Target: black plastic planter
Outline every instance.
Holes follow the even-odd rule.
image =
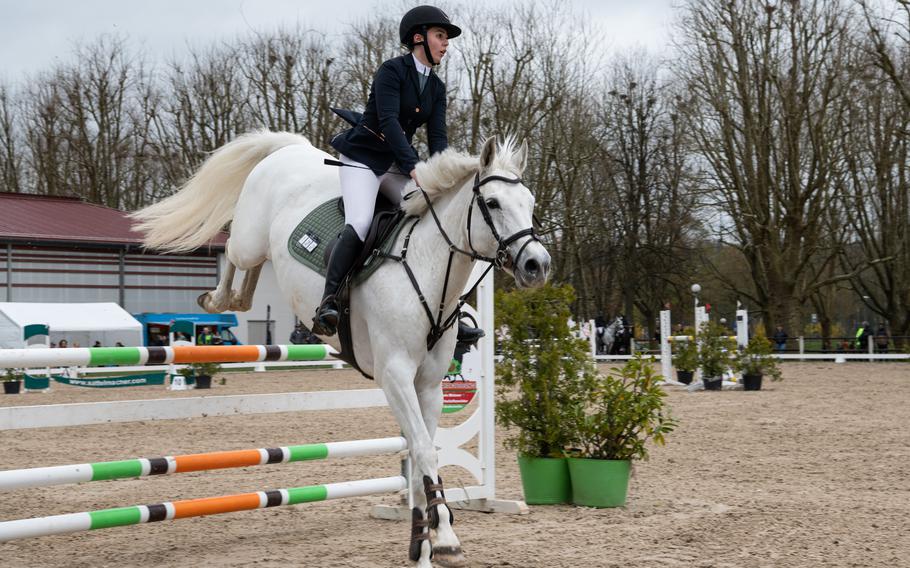
[[[757,391],[761,389],[763,374],[743,374],[743,384],[744,390],[749,391]]]
[[[18,380],[16,381],[7,381],[3,383],[4,387],[4,394],[19,394],[22,382]]]
[[[703,378],[704,390],[715,390],[717,391],[722,390],[722,385],[723,381],[722,377],[714,377],[710,378],[707,377]]]
[[[677,381],[684,384],[689,385],[693,381],[694,372],[692,371],[681,370],[677,370]]]

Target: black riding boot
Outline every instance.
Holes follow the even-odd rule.
[[[346,225],[342,231],[332,252],[328,264],[323,299],[313,319],[312,331],[317,335],[330,336],[336,334],[339,318],[339,310],[335,300],[335,295],[342,282],[347,275],[361,250],[362,242],[352,226]]]

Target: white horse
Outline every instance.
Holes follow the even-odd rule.
[[[617,317],[615,320],[605,327],[601,328],[597,328],[596,337],[600,352],[607,355],[611,354],[618,330],[623,329],[623,321],[621,317]]]
[[[428,306],[435,315],[440,307],[446,316],[454,312],[477,259],[491,260],[513,275],[519,287],[538,287],[546,282],[551,258],[532,230],[534,198],[520,178],[527,161],[527,144],[517,149],[511,138],[498,145],[489,138],[478,158],[449,150],[417,165],[417,175],[424,189],[402,202],[407,215],[420,217],[413,228],[406,258],[426,302],[420,302],[403,265],[388,260],[364,283],[352,290],[350,299],[353,346],[359,365],[383,390],[409,448],[411,458],[412,534],[409,556],[421,567],[431,566],[430,556],[442,566],[462,566],[465,561],[458,538],[451,528],[451,511],[445,504],[433,441],[443,404],[442,383],[455,348],[456,329],[430,321]],[[340,196],[337,170],[323,163],[328,156],[297,134],[261,132],[248,133],[214,152],[180,191],[162,201],[132,214],[148,248],[177,252],[195,249],[208,243],[229,221],[232,227],[226,253],[229,263],[216,289],[199,299],[208,311],[249,310],[262,263],[271,259],[283,292],[299,319],[309,321],[320,302],[324,277],[292,258],[286,245],[293,230],[306,214],[329,198]],[[231,288],[237,268],[247,271],[239,294]],[[441,339],[428,349],[427,337],[436,329]],[[392,252],[400,251],[409,228],[407,224]],[[338,349],[336,337],[322,338]]]

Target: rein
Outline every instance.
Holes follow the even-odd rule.
[[[401,253],[397,256],[375,250],[374,255],[393,260],[402,264],[430,322],[430,331],[427,337],[427,351],[431,350],[443,335],[458,319],[461,309],[469,297],[492,268],[502,269],[508,260],[508,246],[524,236],[530,237],[521,247],[513,262],[514,266],[518,266],[521,255],[532,241],[540,241],[539,235],[533,226],[519,231],[504,239],[500,235],[493,222],[488,206],[480,194],[480,188],[488,182],[499,181],[510,184],[522,184],[522,178],[508,178],[496,175],[480,178],[479,171],[475,176],[471,203],[469,207],[466,226],[470,251],[462,249],[455,245],[443,227],[428,195],[422,188],[418,188],[439,231],[448,245],[449,255],[441,297],[435,319],[431,309],[407,260],[407,253],[411,236],[422,217],[416,217],[405,237]],[[449,285],[452,265],[457,253],[469,257],[472,262],[479,260],[489,264],[480,277],[469,290],[459,297],[455,309],[443,320],[445,308],[445,300]],[[471,230],[471,222],[475,203],[498,245],[494,258],[477,253],[472,243]]]

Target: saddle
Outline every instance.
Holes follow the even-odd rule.
[[[359,273],[363,272],[366,266],[371,266],[370,274],[384,259],[379,254],[390,239],[393,244],[400,230],[404,213],[397,204],[393,204],[379,193],[373,219],[359,254],[351,270],[343,280],[335,296],[335,300],[339,310],[339,318],[337,330],[341,351],[336,356],[349,364],[371,381],[373,377],[364,372],[358,364],[354,353],[350,314],[350,293]],[[327,266],[332,251],[337,242],[337,235],[326,247],[323,260]],[[339,197],[338,205],[342,218],[344,215],[343,202]]]

